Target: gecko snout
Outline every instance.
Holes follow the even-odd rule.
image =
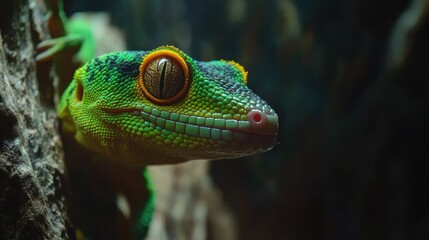
[[[252,132],[257,134],[273,136],[277,135],[278,130],[279,126],[278,121],[278,117],[276,113],[270,114],[268,114],[259,110],[254,110],[250,111],[247,115],[250,125]]]

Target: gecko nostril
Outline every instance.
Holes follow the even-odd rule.
[[[251,130],[252,132],[264,135],[276,135],[278,130],[278,118],[276,114],[267,114],[258,110],[255,109],[250,111],[247,115],[248,119],[250,123]]]
[[[266,114],[258,110],[251,110],[247,115],[248,119],[252,126],[253,125],[260,125],[264,124],[267,120]]]
[[[255,112],[253,115],[253,119],[255,122],[259,122],[263,119],[262,118],[259,112]]]

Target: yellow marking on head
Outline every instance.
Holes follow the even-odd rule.
[[[232,65],[238,69],[241,73],[243,77],[244,84],[247,85],[247,79],[248,73],[244,68],[243,66],[236,62],[232,60],[223,60],[221,61],[227,62],[227,63]]]

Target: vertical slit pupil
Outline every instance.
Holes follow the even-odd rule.
[[[166,58],[164,62],[163,60],[163,66],[160,78],[160,82],[159,87],[160,92],[159,95],[161,99],[164,98],[164,93],[163,95],[164,90],[165,78],[165,74],[168,60]]]
[[[149,96],[153,101],[168,99],[172,98],[177,97],[178,94],[184,94],[183,90],[186,82],[184,70],[179,61],[169,56],[161,56],[150,61],[146,66],[143,74],[142,85],[143,89]]]

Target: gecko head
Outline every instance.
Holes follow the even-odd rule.
[[[194,159],[221,159],[241,157],[266,151],[270,149],[277,143],[278,117],[269,105],[247,87],[247,73],[241,65],[232,61],[218,61],[202,62],[194,60],[176,48],[169,46],[164,46],[149,52],[125,52],[108,54],[91,61],[76,71],[73,81],[64,94],[59,109],[60,115],[76,135],[76,139],[84,145],[116,161],[132,165],[176,163]]]

